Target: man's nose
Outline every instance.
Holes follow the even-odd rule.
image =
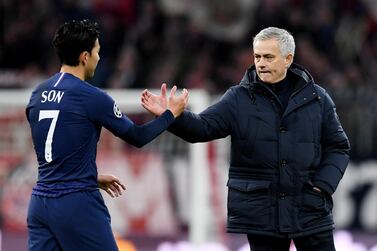
[[[256,66],[257,66],[258,69],[262,69],[266,67],[266,64],[264,62],[260,61],[261,62],[258,62]]]
[[[265,67],[266,65],[266,61],[262,58],[257,62],[257,66],[260,67]]]

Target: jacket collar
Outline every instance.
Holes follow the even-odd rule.
[[[314,83],[314,80],[310,73],[303,67],[301,65],[294,63],[293,62],[288,70],[287,75],[288,76],[294,76],[299,80],[295,83],[299,83],[299,86],[296,87],[298,88],[309,83]],[[259,84],[261,83],[257,75],[255,66],[253,64],[246,72],[240,83],[240,85],[254,85],[258,83]]]
[[[292,102],[289,102],[287,107],[284,113],[284,115],[288,114],[299,107],[312,100],[319,97],[317,92],[314,87],[314,80],[310,73],[303,67],[297,64],[293,63],[288,70],[287,77],[291,79],[294,83],[295,87],[294,93],[292,95]],[[256,103],[255,93],[257,89],[263,88],[263,85],[260,81],[257,75],[255,66],[251,66],[246,72],[240,83],[244,87],[248,89],[252,101],[255,105]],[[304,88],[308,86],[310,88]],[[301,95],[295,95],[299,93]]]

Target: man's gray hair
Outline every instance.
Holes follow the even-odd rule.
[[[276,39],[279,43],[280,51],[283,57],[286,57],[290,52],[294,57],[295,51],[295,42],[293,37],[287,30],[279,28],[273,27],[269,27],[260,31],[253,39],[253,46],[255,45],[256,41],[260,41],[272,39]]]

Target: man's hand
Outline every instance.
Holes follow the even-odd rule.
[[[313,190],[319,193],[322,193],[322,190],[319,188],[315,186],[314,185]]]
[[[122,190],[126,190],[126,187],[122,184],[118,178],[113,175],[107,175],[99,174],[98,177],[98,184],[99,188],[103,190],[111,196],[112,198],[120,196],[122,194]]]
[[[141,103],[144,108],[153,114],[157,116],[159,116],[167,109],[166,88],[166,83],[163,83],[161,87],[161,91],[160,95],[156,95],[148,91],[147,89],[143,91],[141,98]]]
[[[187,104],[188,100],[188,93],[187,89],[184,88],[180,96],[175,96],[175,93],[177,89],[178,88],[174,85],[172,89],[168,98],[167,108],[172,112],[175,118],[179,116],[184,110]]]
[[[144,90],[141,97],[141,102],[143,107],[154,115],[159,116],[167,109],[171,111],[175,117],[179,116],[184,110],[187,104],[188,98],[188,91],[185,89],[183,89],[182,93],[178,96],[175,95],[177,88],[176,86],[173,86],[169,95],[168,99],[166,99],[166,84],[164,83],[161,87],[161,91],[160,95],[156,95],[152,93],[147,90]]]

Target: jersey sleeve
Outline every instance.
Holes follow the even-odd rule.
[[[170,110],[165,111],[162,115],[142,125],[137,125],[125,115],[120,110],[113,99],[109,95],[99,89],[98,92],[90,99],[88,108],[89,118],[96,123],[106,128],[116,136],[137,147],[141,147],[150,142],[168,128],[174,122],[174,117]]]
[[[94,122],[106,128],[115,135],[119,137],[124,134],[134,124],[132,120],[122,113],[114,100],[108,94],[101,90],[97,90],[89,99],[87,109],[89,118]]]

